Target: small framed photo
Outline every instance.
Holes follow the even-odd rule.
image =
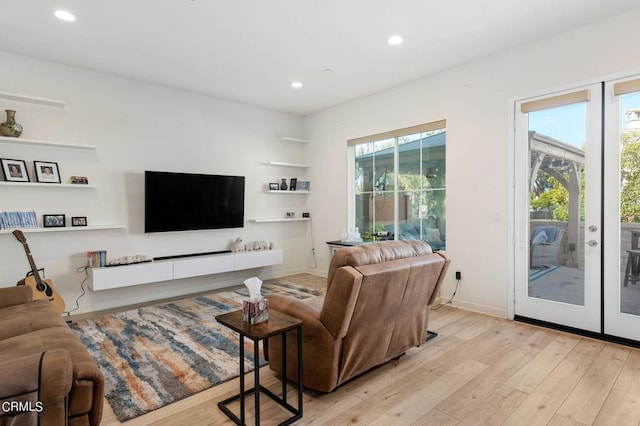
[[[269,183],[269,189],[270,191],[279,190],[280,188],[278,183]]]
[[[310,189],[310,181],[306,180],[298,180],[296,186],[296,190],[301,191],[309,191]]]
[[[37,182],[48,183],[61,183],[58,167],[57,163],[53,162],[34,161],[34,165],[36,173]]]
[[[60,227],[65,227],[66,223],[65,214],[44,214],[43,217],[43,225],[45,228]]]
[[[290,181],[290,189],[291,191],[295,191],[297,190],[296,185],[297,187],[297,178],[291,178]]]
[[[0,159],[0,160],[5,181],[20,182],[30,182],[25,162],[21,160],[5,159]]]
[[[87,218],[85,217],[72,217],[71,220],[71,225],[74,226],[87,226]]]
[[[73,184],[80,184],[87,185],[88,183],[88,178],[85,176],[71,176],[70,179],[70,183]]]

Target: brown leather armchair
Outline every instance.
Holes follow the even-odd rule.
[[[447,256],[441,252],[433,253],[430,246],[425,242],[413,241],[387,241],[340,249],[334,255],[328,273],[326,296],[303,301],[280,295],[269,295],[270,308],[303,320],[302,332],[303,358],[303,386],[327,393],[352,378],[401,355],[408,349],[425,343],[430,306],[435,299],[450,262]],[[278,374],[282,373],[281,335],[269,338],[265,353],[271,369]],[[297,382],[297,338],[287,338],[287,377]]]
[[[104,393],[104,378],[96,362],[77,336],[73,333],[52,303],[46,300],[33,300],[32,291],[29,286],[0,288],[0,403],[0,426],[16,426],[37,424],[43,426],[70,425],[74,426],[99,425],[102,416]]]

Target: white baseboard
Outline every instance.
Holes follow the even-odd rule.
[[[484,305],[473,302],[469,302],[462,300],[456,300],[454,299],[450,305],[457,308],[470,311],[489,315],[504,319],[508,319],[508,314],[507,310],[503,308],[499,308],[492,306]]]

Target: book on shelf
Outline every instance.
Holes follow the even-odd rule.
[[[88,265],[91,268],[98,268],[105,267],[107,263],[107,254],[106,250],[99,250],[95,251],[87,251],[87,255]]]
[[[40,227],[38,221],[35,211],[0,211],[0,229],[34,229]]]

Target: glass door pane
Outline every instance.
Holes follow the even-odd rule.
[[[528,113],[528,123],[530,166],[530,216],[529,275],[528,296],[576,305],[584,306],[584,247],[580,237],[584,232],[584,196],[586,105],[582,102]]]
[[[621,285],[619,297],[619,312],[640,317],[640,248],[639,244],[640,236],[640,91],[629,94],[621,95],[619,100],[620,104],[619,112],[620,126],[619,142],[620,150],[620,184],[619,195],[620,217],[619,227],[620,241],[620,265]]]

